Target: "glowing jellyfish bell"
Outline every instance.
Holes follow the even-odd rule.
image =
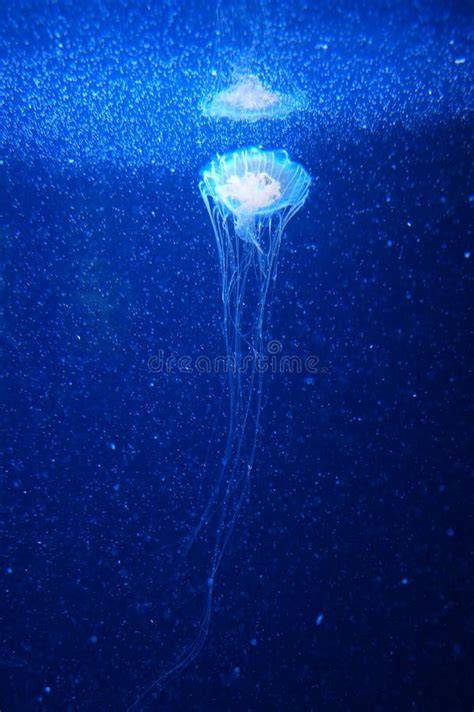
[[[214,95],[202,108],[204,115],[216,118],[227,118],[238,121],[256,121],[262,118],[283,118],[293,111],[301,107],[301,103],[297,98],[274,91],[264,85],[259,78],[253,75],[244,75],[236,80],[233,84]]]
[[[218,156],[203,171],[200,191],[207,207],[218,239],[228,231],[228,220],[232,219],[236,236],[246,242],[252,243],[259,251],[270,249],[273,239],[280,240],[282,231],[291,217],[303,204],[307,196],[311,179],[302,166],[292,161],[285,150],[263,151],[257,148],[250,148]]]

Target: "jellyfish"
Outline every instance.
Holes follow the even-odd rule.
[[[235,526],[238,515],[248,491],[258,441],[262,403],[263,376],[268,366],[268,357],[264,348],[267,309],[271,287],[276,277],[277,261],[280,246],[287,224],[303,205],[308,195],[311,179],[303,167],[290,159],[285,150],[266,151],[253,147],[217,156],[204,168],[199,188],[210,218],[216,242],[220,275],[220,289],[222,305],[222,327],[228,364],[227,383],[229,398],[227,435],[221,467],[208,503],[199,522],[192,532],[190,543],[194,541],[204,527],[213,522],[214,542],[207,580],[207,601],[201,631],[205,637],[209,623],[214,583],[221,560]],[[269,341],[266,352],[273,354],[277,342]]]
[[[258,442],[262,404],[263,376],[268,365],[264,351],[265,317],[271,285],[275,280],[279,248],[287,224],[304,203],[308,194],[311,179],[303,167],[290,159],[285,150],[265,151],[256,148],[248,148],[216,157],[203,169],[199,189],[210,217],[217,247],[222,307],[222,328],[226,351],[228,404],[227,428],[223,456],[205,509],[188,536],[183,550],[187,553],[200,536],[208,535],[210,558],[203,583],[203,611],[196,636],[184,653],[146,689],[128,710],[135,710],[142,699],[154,689],[162,689],[170,677],[186,667],[197,657],[205,642],[210,625],[214,588],[218,569],[248,491]],[[271,355],[275,342],[269,342],[267,350]]]
[[[262,118],[284,118],[290,113],[300,107],[300,102],[297,98],[274,91],[264,85],[259,78],[253,75],[243,75],[228,87],[220,91],[209,100],[203,104],[202,109],[204,115],[215,118],[227,118],[238,121],[245,121],[252,122]]]

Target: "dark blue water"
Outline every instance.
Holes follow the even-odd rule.
[[[69,3],[6,3],[0,10],[0,195],[2,410],[0,709],[4,712],[125,710],[194,640],[202,609],[210,544],[204,539],[184,558],[180,546],[198,521],[216,478],[225,437],[225,380],[221,374],[154,370],[149,360],[160,355],[214,358],[223,352],[218,265],[213,232],[198,190],[199,172],[215,153],[251,145],[287,149],[314,177],[308,200],[289,225],[282,246],[266,336],[282,343],[283,354],[317,359],[317,373],[269,373],[266,377],[260,436],[250,491],[217,577],[210,634],[199,657],[160,692],[149,695],[138,709],[218,712],[248,710],[465,712],[473,705],[472,450],[472,234],[471,11],[464,3],[309,3],[235,2],[219,9],[206,3]],[[202,117],[199,104],[240,70],[255,72],[274,88],[305,95],[305,108],[281,121],[233,122]]]

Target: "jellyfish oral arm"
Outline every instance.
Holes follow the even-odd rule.
[[[259,230],[257,229],[255,215],[248,213],[241,213],[235,216],[235,232],[238,237],[245,242],[251,243],[260,252],[262,252],[262,248],[259,242],[258,235],[259,237]]]

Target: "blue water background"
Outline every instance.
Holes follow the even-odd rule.
[[[2,382],[2,419],[0,708],[6,712],[124,710],[194,637],[203,602],[208,546],[204,540],[184,562],[179,547],[200,516],[218,467],[225,430],[223,378],[216,374],[155,373],[148,364],[157,354],[213,357],[223,353],[217,256],[211,226],[198,190],[199,171],[215,153],[250,145],[287,149],[313,176],[311,195],[284,235],[267,337],[281,341],[283,353],[318,357],[318,373],[267,374],[260,440],[249,495],[218,576],[210,636],[199,658],[158,696],[147,698],[142,709],[218,712],[244,710],[463,712],[472,708],[472,397],[472,241],[471,12],[464,3],[230,3],[224,24],[217,25],[215,7],[202,3],[7,3],[0,9],[0,206]],[[304,94],[307,108],[280,122],[263,120],[251,125],[212,121],[201,116],[199,103],[232,78],[234,70],[258,72],[272,87]]]

